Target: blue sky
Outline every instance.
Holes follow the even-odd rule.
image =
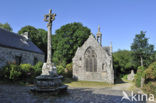
[[[3,23],[8,22],[12,27],[14,32],[18,32],[22,26],[23,27],[27,25],[31,25],[37,28],[42,28],[47,30],[46,25],[46,24],[43,20],[44,15],[48,13],[50,8],[53,12],[57,14],[55,21],[53,23],[53,32],[52,30],[53,34],[57,28],[58,30],[62,25],[73,22],[80,22],[85,26],[86,26],[91,29],[91,33],[96,34],[98,26],[99,25],[100,25],[102,34],[103,34],[103,46],[111,45],[110,44],[111,41],[113,45],[113,50],[116,51],[119,49],[126,49],[130,50],[130,46],[133,41],[135,34],[138,34],[142,30],[146,31],[147,37],[150,38],[149,42],[155,45],[156,43],[156,5],[156,0],[24,0],[1,0],[0,4],[0,22]]]

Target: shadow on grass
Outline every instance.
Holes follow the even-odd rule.
[[[115,80],[115,84],[117,84],[128,83],[124,81],[120,78],[116,78]]]
[[[72,78],[63,78],[63,83],[66,83],[64,84],[73,82],[78,81]]]

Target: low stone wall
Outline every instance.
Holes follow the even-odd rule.
[[[35,53],[33,52],[25,51],[17,49],[10,48],[4,47],[0,47],[0,69],[3,65],[4,66],[8,63],[12,63],[16,62],[15,58],[16,56],[20,56],[21,58],[21,63],[26,63],[34,65],[34,58],[36,58],[38,62],[39,61],[44,62],[44,54]]]

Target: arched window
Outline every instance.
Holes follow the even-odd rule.
[[[86,71],[89,72],[97,72],[97,57],[95,52],[93,48],[92,47],[88,47],[88,48],[85,53],[85,63]]]

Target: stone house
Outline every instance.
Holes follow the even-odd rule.
[[[73,78],[78,79],[76,80],[90,81],[94,81],[105,82],[109,83],[114,84],[114,72],[113,68],[112,51],[112,46],[104,47],[102,47],[102,35],[100,31],[100,27],[98,27],[98,31],[95,38],[92,33],[87,40],[84,43],[81,47],[78,47],[78,48],[72,61],[73,61]]]
[[[8,63],[15,63],[17,64],[26,63],[34,65],[35,64],[39,61],[45,62],[44,61],[44,53],[31,41],[30,40],[28,37],[28,33],[24,33],[23,36],[8,31],[0,28],[0,69],[3,65],[4,66]]]

